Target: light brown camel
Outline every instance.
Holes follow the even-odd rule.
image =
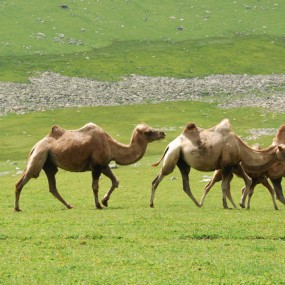
[[[248,200],[247,209],[250,209],[250,199],[256,185],[261,183],[262,184],[267,188],[271,196],[273,203],[275,209],[278,210],[278,207],[276,202],[274,189],[271,186],[268,181],[266,174],[266,170],[264,171],[250,173],[252,172],[247,172],[247,173],[252,180],[252,183],[249,190],[248,196],[249,196]],[[203,206],[204,201],[211,188],[213,187],[216,182],[221,181],[222,181],[223,174],[222,176],[222,170],[220,169],[215,171],[211,179],[205,187],[204,190],[203,196],[200,202],[200,206]],[[232,198],[230,191],[226,193],[234,208],[236,208],[236,206]],[[233,172],[237,177],[241,177],[240,173],[236,170],[233,170]],[[242,194],[246,193],[245,192],[245,187],[246,189],[245,185],[242,189]],[[253,149],[258,149],[260,150],[262,148],[254,146]],[[244,207],[244,203],[243,205],[241,201],[240,204],[243,208]],[[229,179],[232,180],[233,176],[232,174]],[[241,200],[242,202],[242,197]]]
[[[250,209],[250,202],[256,185],[260,183],[264,185],[267,188],[271,195],[273,203],[275,209],[278,210],[278,207],[275,198],[275,194],[276,192],[277,199],[285,205],[285,199],[283,193],[281,184],[282,178],[285,174],[285,164],[282,162],[277,162],[277,163],[268,168],[259,172],[246,172],[252,179],[252,184],[249,191],[248,196],[247,209]],[[215,183],[222,180],[222,170],[216,170],[213,176],[209,182],[206,186],[204,190],[204,194],[200,202],[200,206],[202,206],[205,198],[208,193]],[[276,146],[280,144],[285,144],[285,125],[281,125],[273,141],[272,146]],[[243,209],[245,206],[246,195],[245,192],[245,187],[242,190],[242,195],[240,205]],[[269,183],[267,178],[270,179],[274,187],[274,190]],[[256,149],[260,149],[260,146],[255,146]],[[236,175],[240,177],[239,173],[235,173]],[[230,196],[232,195],[229,193],[227,194]]]
[[[128,165],[134,163],[142,158],[146,150],[148,143],[165,138],[165,133],[150,127],[145,124],[138,125],[134,130],[129,145],[124,145],[110,137],[102,128],[92,123],[89,123],[77,130],[66,130],[58,126],[53,126],[51,132],[44,138],[37,143],[31,150],[26,169],[21,178],[16,184],[15,199],[15,211],[20,211],[19,204],[19,200],[22,188],[31,178],[37,178],[42,169],[45,171],[49,185],[49,191],[68,208],[73,208],[60,195],[56,187],[55,175],[59,168],[69,171],[76,172],[92,171],[92,186],[96,208],[102,209],[98,197],[99,184],[98,181],[101,174],[102,173],[112,180],[112,185],[110,189],[103,198],[102,203],[106,207],[111,194],[116,187],[118,187],[119,181],[112,172],[108,164],[112,160],[121,165]]]
[[[200,206],[190,190],[189,181],[189,174],[191,167],[201,171],[213,171],[218,169],[222,169],[223,178],[222,182],[223,204],[224,208],[228,208],[226,197],[227,191],[229,194],[231,176],[233,170],[239,171],[245,181],[246,187],[246,192],[248,192],[251,184],[251,178],[245,172],[243,167],[256,171],[267,168],[279,161],[285,161],[285,145],[273,146],[265,150],[254,150],[245,144],[236,134],[231,131],[231,127],[228,119],[224,119],[219,125],[207,130],[198,127],[192,123],[188,124],[180,136],[179,136],[168,145],[161,159],[153,165],[156,166],[163,160],[163,165],[159,173],[152,183],[152,189],[150,201],[150,206],[153,207],[153,203],[155,191],[159,184],[165,176],[171,173],[177,165],[181,173],[183,181],[183,189],[196,205]]]

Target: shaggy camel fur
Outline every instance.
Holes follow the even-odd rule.
[[[247,209],[250,209],[250,202],[256,185],[260,183],[264,185],[268,190],[272,198],[273,204],[275,209],[278,210],[278,207],[276,203],[275,196],[276,192],[277,199],[285,205],[285,199],[283,193],[281,184],[282,178],[285,174],[285,164],[281,162],[277,162],[277,163],[273,165],[267,169],[259,172],[246,172],[252,179],[252,184],[249,191],[248,196]],[[212,178],[206,186],[204,190],[204,194],[200,202],[200,206],[202,206],[205,198],[208,193],[215,183],[222,180],[222,170],[216,170]],[[276,146],[280,144],[285,144],[285,125],[282,125],[279,129],[273,141],[272,146]],[[243,209],[245,206],[246,195],[245,192],[245,187],[242,190],[242,195],[240,205]],[[269,183],[267,178],[270,179],[274,187],[274,190]],[[260,149],[260,146],[255,146],[254,149]],[[239,177],[240,177],[239,173],[234,173]]]
[[[49,185],[49,191],[68,208],[73,208],[60,195],[56,187],[55,175],[59,168],[69,171],[76,172],[92,171],[92,186],[96,208],[100,209],[102,208],[99,201],[98,196],[99,183],[97,183],[102,172],[105,175],[112,181],[112,185],[110,189],[103,198],[102,203],[106,207],[111,194],[116,187],[118,187],[119,181],[112,172],[108,164],[113,160],[120,165],[128,165],[134,163],[142,158],[146,150],[148,143],[165,138],[165,133],[154,129],[144,124],[140,124],[134,129],[130,144],[126,145],[120,143],[112,138],[100,127],[92,123],[89,123],[78,130],[66,130],[58,126],[53,126],[50,134],[37,143],[31,150],[26,169],[21,178],[16,184],[15,199],[15,211],[20,211],[19,204],[20,193],[24,185],[32,178],[37,178],[42,168],[45,171]]]
[[[211,129],[205,130],[192,123],[188,124],[180,136],[179,136],[168,145],[162,157],[154,166],[158,165],[164,158],[163,165],[159,173],[152,183],[152,189],[150,201],[150,206],[153,207],[153,203],[155,191],[159,184],[165,176],[171,173],[177,165],[181,173],[183,181],[183,189],[196,205],[201,206],[194,197],[190,189],[189,182],[189,174],[191,167],[201,171],[213,171],[218,169],[222,169],[222,182],[223,204],[224,208],[228,208],[226,200],[226,194],[231,201],[230,190],[230,182],[233,170],[239,172],[245,181],[246,187],[245,193],[248,193],[251,183],[251,178],[245,173],[244,168],[254,171],[259,171],[267,168],[279,161],[285,161],[285,145],[273,146],[265,150],[254,150],[245,144],[237,135],[232,132],[229,120],[225,119],[219,124]]]

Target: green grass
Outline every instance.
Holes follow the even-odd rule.
[[[282,225],[284,206],[278,202],[280,211],[275,211],[269,194],[263,187],[258,186],[253,197],[250,210],[223,210],[220,186],[218,182],[207,197],[203,208],[197,208],[182,190],[181,178],[177,169],[162,181],[156,192],[154,209],[149,208],[150,184],[160,169],[149,166],[158,159],[167,143],[176,137],[187,122],[194,122],[203,127],[211,127],[226,116],[231,120],[235,132],[244,137],[250,128],[277,127],[284,121],[284,114],[271,114],[258,109],[247,108],[222,110],[213,104],[194,102],[177,102],[149,105],[68,109],[0,117],[0,143],[3,147],[0,158],[0,172],[10,172],[1,177],[0,206],[0,279],[2,284],[283,284],[285,237]],[[24,169],[27,155],[33,144],[47,134],[52,124],[56,123],[70,129],[76,129],[90,120],[100,125],[116,139],[128,143],[134,125],[142,121],[165,130],[167,134],[166,140],[150,144],[145,156],[138,164],[121,167],[113,171],[120,180],[120,187],[113,193],[108,208],[101,211],[95,210],[90,173],[71,173],[60,170],[57,176],[57,184],[60,194],[76,208],[68,210],[48,192],[47,180],[43,172],[38,179],[31,180],[23,189],[20,202],[21,213],[13,213],[14,185],[19,178],[15,168]],[[193,193],[199,200],[204,187],[203,176],[212,174],[191,170],[190,180]],[[239,201],[243,181],[235,178],[232,184],[232,191],[235,202]],[[102,176],[99,194],[101,199],[110,186],[110,181]],[[272,136],[266,136],[258,140],[264,147],[272,142]]]
[[[218,73],[259,74],[284,73],[284,22],[285,2],[280,0],[274,1],[227,1],[181,1],[165,0],[162,5],[160,1],[105,1],[67,1],[68,9],[60,9],[60,4],[48,1],[17,1],[0,3],[0,12],[2,21],[0,49],[0,81],[27,81],[28,77],[42,71],[52,71],[71,76],[87,77],[102,80],[118,80],[122,77],[133,73],[153,76],[194,77]],[[181,25],[185,30],[177,30]]]

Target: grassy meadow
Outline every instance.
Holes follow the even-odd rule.
[[[117,80],[132,73],[153,76],[170,76],[182,78],[224,73],[245,74],[260,74],[283,73],[285,52],[284,45],[284,22],[285,2],[281,0],[255,1],[238,0],[234,1],[216,1],[208,0],[178,1],[170,0],[158,1],[149,0],[143,1],[131,0],[64,1],[68,8],[61,8],[62,3],[57,1],[24,1],[0,1],[1,28],[0,33],[0,80],[22,82],[38,72],[52,71],[66,75],[92,78],[102,80]]]
[[[275,211],[269,194],[263,187],[257,186],[251,204],[251,210],[223,210],[220,183],[216,184],[208,196],[202,209],[197,208],[182,190],[181,178],[177,169],[160,184],[156,192],[154,210],[149,207],[151,183],[160,169],[149,166],[159,159],[166,145],[178,135],[187,122],[193,122],[204,128],[211,127],[227,116],[230,120],[234,131],[243,138],[248,137],[250,128],[277,128],[285,122],[285,115],[254,108],[220,109],[213,103],[184,102],[127,106],[79,108],[37,112],[22,115],[10,114],[0,117],[0,284],[162,284],[257,284],[284,284],[285,253],[284,206],[277,201],[280,211]],[[285,72],[284,25],[285,2],[281,0],[192,1],[156,0],[106,0],[28,1],[0,1],[1,28],[0,33],[0,81],[13,82],[28,82],[29,77],[45,71],[100,80],[116,81],[130,74],[184,78],[221,74],[276,74]],[[128,144],[134,126],[142,121],[165,131],[167,136],[164,140],[150,144],[144,158],[136,164],[117,168],[113,171],[120,181],[120,187],[114,191],[107,209],[95,210],[90,173],[71,173],[60,170],[57,176],[57,184],[60,194],[76,208],[68,210],[50,194],[44,173],[29,182],[22,191],[20,205],[23,212],[13,213],[14,186],[24,168],[30,148],[48,133],[54,123],[68,129],[76,129],[91,121],[98,124],[117,140]],[[197,199],[201,198],[206,178],[212,174],[192,170],[190,176],[191,189]],[[242,180],[235,178],[232,184],[232,194],[237,204],[241,194]],[[101,177],[99,194],[101,199],[110,186],[110,181]],[[248,140],[249,144],[257,142],[265,147],[271,143],[273,136],[264,136],[255,141]]]
[[[1,211],[0,232],[0,279],[2,284],[283,284],[285,239],[284,230],[284,205],[278,203],[280,210],[275,212],[269,193],[261,186],[257,187],[252,201],[251,210],[223,210],[219,182],[209,194],[202,209],[197,208],[183,191],[180,175],[177,169],[162,182],[156,192],[154,209],[149,208],[151,182],[160,169],[149,166],[158,160],[166,145],[180,133],[186,122],[195,122],[206,129],[226,117],[230,118],[234,130],[242,137],[247,137],[249,128],[270,127],[278,128],[284,121],[284,115],[268,113],[257,109],[218,109],[215,104],[192,102],[163,103],[164,104],[111,107],[78,108],[16,115],[12,114],[1,118],[1,129],[0,144],[5,146],[5,151],[0,154],[0,172],[7,175],[1,176],[0,207]],[[113,172],[120,180],[120,186],[112,195],[108,208],[95,210],[90,173],[71,173],[60,170],[57,176],[57,183],[60,194],[76,208],[68,210],[48,192],[47,180],[44,173],[29,182],[22,191],[20,206],[23,212],[13,213],[14,185],[20,176],[15,173],[25,167],[25,160],[32,145],[48,133],[51,125],[57,123],[66,128],[77,128],[88,121],[93,121],[105,128],[108,133],[123,143],[128,143],[134,125],[142,121],[152,126],[163,129],[167,134],[165,140],[150,144],[144,159],[133,165],[120,167]],[[193,193],[199,200],[206,182],[202,179],[212,174],[191,170],[190,181]],[[239,202],[242,179],[233,179],[232,191],[235,202]],[[111,182],[102,176],[99,195],[102,199]],[[264,136],[258,140],[264,147],[272,142],[272,136]],[[120,124],[113,124],[118,116],[122,119]]]

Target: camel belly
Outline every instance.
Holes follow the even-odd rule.
[[[186,152],[183,152],[183,158],[188,165],[195,169],[199,171],[213,171],[221,168],[220,163],[220,155],[216,155],[216,154],[210,151],[205,152],[204,150],[194,149],[193,151],[193,149]]]

